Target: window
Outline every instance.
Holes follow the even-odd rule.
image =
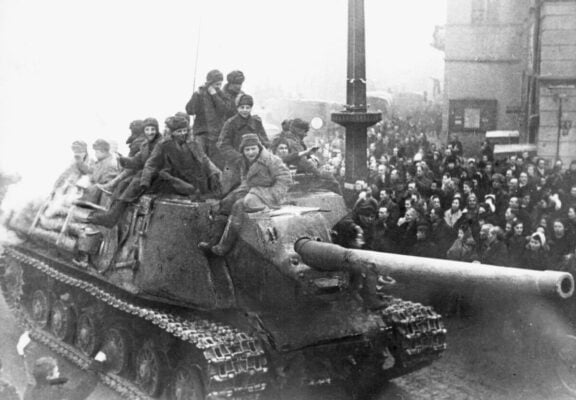
[[[474,24],[493,23],[497,22],[498,18],[498,0],[472,0],[471,9],[471,23]]]

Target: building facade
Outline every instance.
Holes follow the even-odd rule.
[[[447,23],[445,30],[445,74],[444,131],[450,136],[457,135],[470,150],[484,139],[486,130],[519,130],[521,143],[532,143],[536,145],[537,153],[545,158],[554,159],[559,149],[559,157],[569,160],[576,152],[576,133],[570,128],[576,100],[573,86],[576,74],[576,0],[553,1],[537,0],[448,0]],[[559,110],[563,113],[560,119]]]

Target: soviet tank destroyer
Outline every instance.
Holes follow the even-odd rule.
[[[7,225],[21,238],[19,243],[4,246],[2,287],[5,299],[33,337],[83,367],[101,347],[111,358],[111,370],[102,376],[102,381],[129,398],[211,399],[220,398],[294,398],[292,393],[315,393],[346,384],[350,398],[370,387],[424,367],[437,359],[446,347],[446,333],[441,316],[430,307],[382,294],[380,305],[367,307],[357,277],[366,265],[392,280],[447,278],[461,282],[472,279],[478,284],[499,285],[516,290],[551,293],[564,298],[573,292],[573,280],[570,274],[493,268],[485,275],[472,273],[471,264],[422,259],[345,249],[331,243],[330,228],[348,212],[340,195],[316,189],[308,176],[297,176],[286,203],[278,209],[247,214],[237,244],[226,257],[206,257],[196,245],[207,238],[219,201],[167,195],[146,195],[128,209],[117,226],[111,229],[84,224],[87,208],[72,200],[77,197],[74,186],[53,194],[33,214],[24,213],[11,217]],[[80,265],[73,261],[78,250],[91,254],[90,266]]]

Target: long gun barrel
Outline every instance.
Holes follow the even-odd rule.
[[[394,254],[363,250],[347,249],[331,243],[320,242],[307,238],[301,238],[294,245],[295,250],[306,264],[318,270],[331,271],[342,270],[346,271],[357,270],[363,266],[371,266],[380,274],[389,276],[400,282],[405,281],[434,282],[457,285],[478,285],[504,291],[521,292],[534,294],[558,296],[564,299],[571,297],[574,291],[574,279],[570,273],[550,270],[543,271],[515,268],[501,267],[489,265]]]

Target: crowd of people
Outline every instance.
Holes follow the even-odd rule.
[[[456,135],[445,147],[427,143],[425,135],[398,135],[394,132],[387,146],[379,133],[371,143],[369,151],[369,176],[366,181],[356,182],[357,198],[352,213],[335,227],[335,242],[347,246],[410,255],[542,270],[547,269],[572,270],[576,240],[576,159],[565,171],[560,159],[549,168],[545,160],[526,153],[495,159],[491,144],[487,141],[482,144],[478,157],[465,157],[464,147]]]

